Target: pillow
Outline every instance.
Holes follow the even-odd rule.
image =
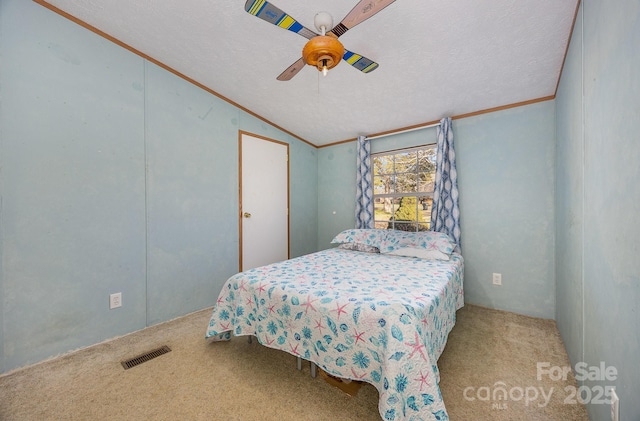
[[[348,250],[364,252],[373,253],[378,253],[380,252],[378,247],[368,245],[359,243],[341,243],[338,248]]]
[[[450,256],[438,250],[429,250],[422,248],[402,247],[385,254],[392,255],[411,257],[415,257],[423,259],[432,260],[439,260],[448,261],[450,260]]]
[[[456,245],[452,238],[446,234],[439,232],[432,231],[410,232],[395,230],[389,230],[386,236],[379,247],[381,253],[388,253],[401,248],[416,248],[430,250],[437,250],[449,256],[454,250]]]
[[[340,232],[330,243],[357,243],[380,248],[380,245],[385,238],[388,232],[387,230],[369,229],[350,229]]]

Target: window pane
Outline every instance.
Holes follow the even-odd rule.
[[[395,159],[395,173],[408,172],[415,172],[417,156],[417,151],[408,152],[398,153],[394,155]]]
[[[384,222],[376,221],[374,224],[375,229],[390,229],[389,226],[389,222]]]
[[[418,213],[419,231],[426,231],[430,229],[430,225],[432,204],[432,197],[423,196],[418,198]]]
[[[394,182],[393,184],[394,176],[392,175],[385,175],[383,176],[374,176],[374,194],[383,194],[394,193],[395,189],[394,188]]]
[[[392,198],[381,198],[379,197],[374,199],[374,219],[376,222],[376,228],[378,221],[385,224],[384,228],[386,229],[387,221],[391,218],[392,214]]]
[[[398,204],[395,210],[394,215],[394,221],[408,221],[417,222],[418,218],[417,209],[417,200],[415,196],[404,196],[398,200]]]
[[[423,172],[435,172],[436,154],[436,149],[432,147],[427,149],[417,151],[418,161],[418,166],[417,170]]]
[[[395,217],[396,217],[396,213],[400,206],[400,204],[401,198],[392,198],[391,201],[392,206],[391,211],[390,221],[394,221]]]
[[[377,156],[373,157],[373,165],[374,163],[373,171],[374,175],[384,174],[388,174],[393,173],[393,155],[385,155],[383,156]]]
[[[401,193],[413,193],[417,191],[416,174],[407,173],[409,174],[396,174],[396,192]]]
[[[422,172],[418,174],[418,192],[433,192],[434,189],[435,173]]]
[[[415,232],[416,230],[416,224],[414,223],[402,223],[396,222],[394,228],[394,229],[404,231]]]

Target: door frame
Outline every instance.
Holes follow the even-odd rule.
[[[286,147],[287,161],[287,259],[290,259],[291,255],[290,244],[290,216],[291,212],[290,203],[290,163],[289,144],[285,142],[273,139],[246,131],[240,130],[238,132],[238,166],[239,172],[238,176],[239,182],[239,194],[238,198],[239,204],[238,220],[239,232],[239,271],[242,272],[243,262],[243,205],[242,201],[243,197],[243,179],[242,175],[243,171],[242,160],[242,140],[243,134],[254,138],[279,144]]]

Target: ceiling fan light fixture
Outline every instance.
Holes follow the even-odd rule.
[[[345,51],[343,46],[335,37],[329,36],[316,36],[307,42],[303,49],[302,54],[305,63],[309,65],[314,66],[325,75],[327,71],[335,67],[340,61],[344,55]]]

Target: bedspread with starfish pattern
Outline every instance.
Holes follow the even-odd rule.
[[[379,392],[379,412],[383,420],[447,420],[448,416],[440,393],[437,361],[445,346],[448,335],[455,323],[456,311],[463,306],[463,257],[454,253],[449,261],[433,260],[337,249],[330,249],[236,274],[227,281],[217,299],[206,334],[207,339],[228,340],[233,335],[253,335],[265,346],[282,350],[311,361],[333,376],[372,383]]]

